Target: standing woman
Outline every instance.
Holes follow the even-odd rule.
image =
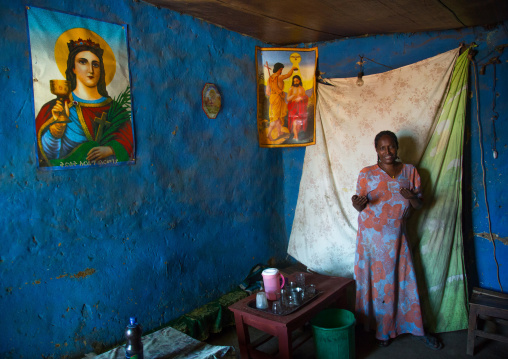
[[[379,163],[362,169],[358,177],[356,194],[352,198],[353,207],[359,211],[356,255],[354,268],[356,283],[356,309],[358,320],[364,324],[366,330],[375,329],[378,345],[384,347],[389,345],[391,340],[401,334],[409,333],[421,340],[431,349],[439,350],[443,345],[432,336],[425,334],[413,262],[406,235],[406,221],[413,209],[420,209],[422,205],[422,197],[420,189],[420,176],[414,166],[397,161],[398,141],[396,135],[390,131],[383,131],[375,136],[375,147]]]

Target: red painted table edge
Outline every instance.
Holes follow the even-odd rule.
[[[302,326],[309,321],[322,310],[334,305],[340,304],[339,302],[346,293],[347,288],[355,283],[353,279],[306,273],[306,284],[314,283],[318,291],[325,292],[295,312],[285,316],[279,316],[257,310],[249,307],[248,303],[256,298],[256,293],[233,304],[228,308],[234,313],[241,357],[244,358],[250,358],[252,354],[256,357],[265,357],[262,352],[257,351],[251,346],[248,329],[248,325],[274,336],[278,337],[279,343],[279,353],[281,358],[290,358],[292,353],[291,332],[296,329]],[[297,274],[294,273],[288,277],[290,281]]]

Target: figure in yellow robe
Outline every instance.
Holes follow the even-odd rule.
[[[285,99],[284,84],[284,80],[290,77],[295,69],[294,67],[286,74],[282,75],[282,71],[285,66],[281,63],[276,63],[274,66],[274,73],[269,77],[268,81],[267,94],[269,98],[270,107],[269,112],[270,124],[268,129],[267,136],[270,141],[275,141],[283,135],[282,130],[282,126],[284,118],[287,114],[288,111]],[[278,135],[275,139],[271,134],[274,128],[277,128]]]

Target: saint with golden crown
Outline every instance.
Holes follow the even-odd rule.
[[[114,54],[103,38],[88,29],[85,37],[69,38],[73,33],[65,33],[61,35],[55,47],[55,58],[60,71],[65,75],[66,81],[61,80],[68,88],[68,95],[59,97],[44,104],[38,114],[36,121],[36,129],[40,166],[91,165],[99,163],[118,163],[133,159],[134,145],[130,106],[130,91],[129,87],[114,100],[109,96],[105,85],[113,79],[115,68]],[[54,86],[55,80],[52,84],[52,92]]]

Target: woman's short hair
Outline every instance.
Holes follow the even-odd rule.
[[[382,131],[377,134],[374,141],[375,147],[376,148],[377,148],[380,138],[384,136],[389,136],[395,143],[398,150],[399,147],[398,140],[396,135],[392,131],[384,130],[386,131]]]

